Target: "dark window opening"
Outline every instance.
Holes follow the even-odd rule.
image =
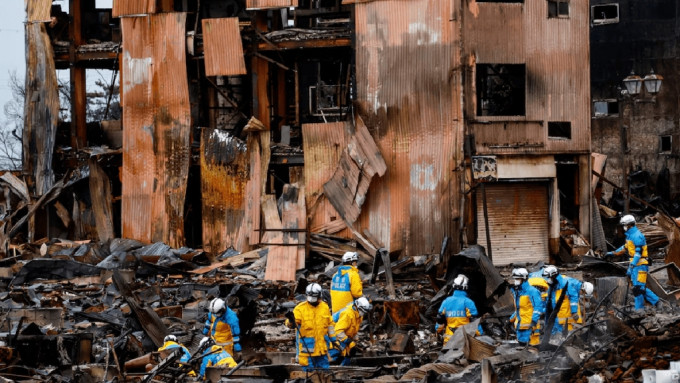
[[[668,153],[672,151],[672,136],[668,135],[664,135],[666,136],[660,136],[660,152],[663,153]]]
[[[571,139],[571,122],[548,122],[548,134],[549,138],[556,139]]]
[[[477,116],[521,116],[525,115],[525,96],[526,88],[525,84],[526,72],[525,64],[478,64],[476,68],[477,108]]]
[[[618,116],[619,112],[619,104],[617,100],[598,100],[593,102],[593,113],[595,117],[612,116]]]
[[[591,7],[591,21],[593,25],[598,25],[615,23],[619,23],[619,8],[618,4],[614,3],[614,4],[595,5]]]
[[[565,18],[569,16],[569,0],[548,0],[548,18]]]

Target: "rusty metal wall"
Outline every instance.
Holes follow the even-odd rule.
[[[467,2],[463,10],[464,57],[475,57],[477,63],[526,64],[526,117],[478,117],[482,121],[527,121],[528,126],[522,130],[534,130],[534,141],[540,141],[542,145],[526,146],[515,149],[488,149],[500,138],[494,133],[489,133],[486,125],[472,125],[479,153],[541,153],[588,152],[590,148],[590,111],[589,32],[589,6],[587,0],[571,0],[569,4],[569,18],[548,18],[547,1],[528,1],[523,3]],[[572,139],[548,139],[547,121],[571,121]],[[470,84],[469,111],[475,112],[474,97],[474,86]],[[472,75],[470,81],[474,82],[474,62],[469,69]],[[535,123],[539,122],[543,125],[536,130]]]
[[[334,123],[302,124],[303,137],[305,190],[306,196],[306,206],[309,217],[309,227],[312,232],[323,231],[323,227],[333,226],[330,222],[342,221],[341,217],[323,194],[323,186],[333,175],[338,165],[341,154],[346,147],[349,138],[344,122],[332,122]],[[351,236],[349,230],[343,230],[335,235]]]
[[[232,18],[206,19],[202,19],[202,27],[204,40],[205,64],[206,76],[218,76],[243,75],[247,73],[246,69],[240,32],[238,22],[238,17]]]
[[[459,0],[421,0],[409,1],[388,0],[355,4],[355,8],[358,99],[361,107],[361,115],[372,134],[387,164],[387,173],[382,177],[373,179],[359,222],[361,227],[367,229],[390,250],[404,249],[408,254],[439,253],[444,236],[457,237],[453,220],[459,213],[459,191],[457,166],[462,159],[462,91],[459,50],[460,42],[460,24],[456,22]]]
[[[516,262],[534,263],[538,261],[548,261],[548,238],[549,226],[548,183],[487,183],[485,187],[492,253],[494,265],[506,265]],[[487,239],[484,221],[483,199],[480,188],[476,188],[477,204],[478,244],[487,247]]]
[[[248,227],[244,223],[245,214],[246,188],[250,173],[250,167],[249,154],[245,142],[222,131],[210,129],[204,129],[202,133],[200,158],[201,172],[201,189],[203,248],[211,254],[216,255],[231,247],[239,251],[243,252],[248,250]]]
[[[246,0],[246,9],[260,9],[275,8],[298,7],[298,0]]]
[[[112,9],[112,16],[115,17],[135,15],[151,14],[156,12],[156,0],[113,0]]]
[[[161,241],[173,247],[181,247],[184,242],[184,228],[183,215],[190,156],[190,111],[185,56],[185,29],[186,15],[182,13],[165,13],[143,17],[123,18],[121,24],[123,35],[122,90],[123,127],[122,208],[121,216],[123,237],[148,242]]]

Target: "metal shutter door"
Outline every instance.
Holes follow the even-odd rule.
[[[542,260],[547,262],[549,257],[548,243],[549,231],[549,211],[547,183],[528,182],[507,184],[499,183],[493,184],[489,182],[485,185],[493,261],[494,265],[507,265],[513,263],[534,263]],[[477,208],[478,244],[486,248],[487,244],[481,188],[477,188]]]

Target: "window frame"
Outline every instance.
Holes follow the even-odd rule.
[[[527,67],[526,63],[477,63],[475,67],[475,93],[476,99],[475,112],[475,116],[480,117],[526,117],[527,103]],[[490,108],[487,105],[495,105],[501,108],[510,109],[509,114],[501,113],[489,113]],[[518,100],[522,100],[521,105],[506,104],[504,105],[493,103],[494,100]],[[504,95],[500,95],[491,88],[502,88],[509,84],[509,94]],[[506,67],[510,71],[502,72]],[[496,74],[490,73],[490,70],[496,72]],[[516,85],[521,82],[521,88]]]
[[[608,3],[606,4],[601,4],[591,5],[591,26],[597,26],[601,25],[614,24],[619,22],[620,18],[620,10],[619,3]],[[608,7],[609,6],[614,6],[616,9],[616,17],[611,18],[597,19],[595,17],[596,12],[595,9],[598,8]]]
[[[570,0],[547,0],[547,9],[548,13],[547,17],[550,19],[566,19],[570,18]],[[551,15],[550,11],[550,7],[551,3],[555,4],[556,8],[556,15]],[[567,10],[566,14],[561,14],[560,9],[560,4],[566,4],[566,10]]]

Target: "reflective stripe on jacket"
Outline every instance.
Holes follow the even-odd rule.
[[[342,348],[342,355],[345,356],[349,355],[351,348],[355,346],[353,340],[358,332],[363,319],[359,312],[355,308],[353,302],[338,312],[332,315],[332,318],[335,323],[334,329],[336,337]]]
[[[224,346],[228,352],[233,352],[233,343],[237,343],[240,342],[240,330],[238,317],[234,311],[227,307],[225,313],[219,317],[211,313],[209,313],[203,329],[203,334],[212,337],[217,345]]]
[[[362,283],[357,268],[351,265],[341,265],[332,279],[330,291],[332,306],[332,312],[335,313],[347,306],[347,305],[363,295]]]
[[[626,252],[629,256],[631,265],[633,266],[648,265],[648,251],[645,237],[639,229],[635,225],[625,232],[626,240],[625,244],[615,251],[614,254],[619,255],[624,255]]]
[[[298,343],[298,351],[300,356],[318,356],[327,354],[327,346],[324,336],[327,335],[331,338],[335,338],[335,332],[334,328],[335,324],[332,319],[328,305],[322,300],[316,307],[305,301],[297,305],[293,312],[296,324],[299,330]]]
[[[523,281],[518,289],[513,289],[512,292],[515,304],[515,310],[510,319],[515,321],[516,329],[525,330],[529,329],[532,322],[537,323],[541,315],[545,312],[545,307],[538,290],[527,282],[529,281]]]

